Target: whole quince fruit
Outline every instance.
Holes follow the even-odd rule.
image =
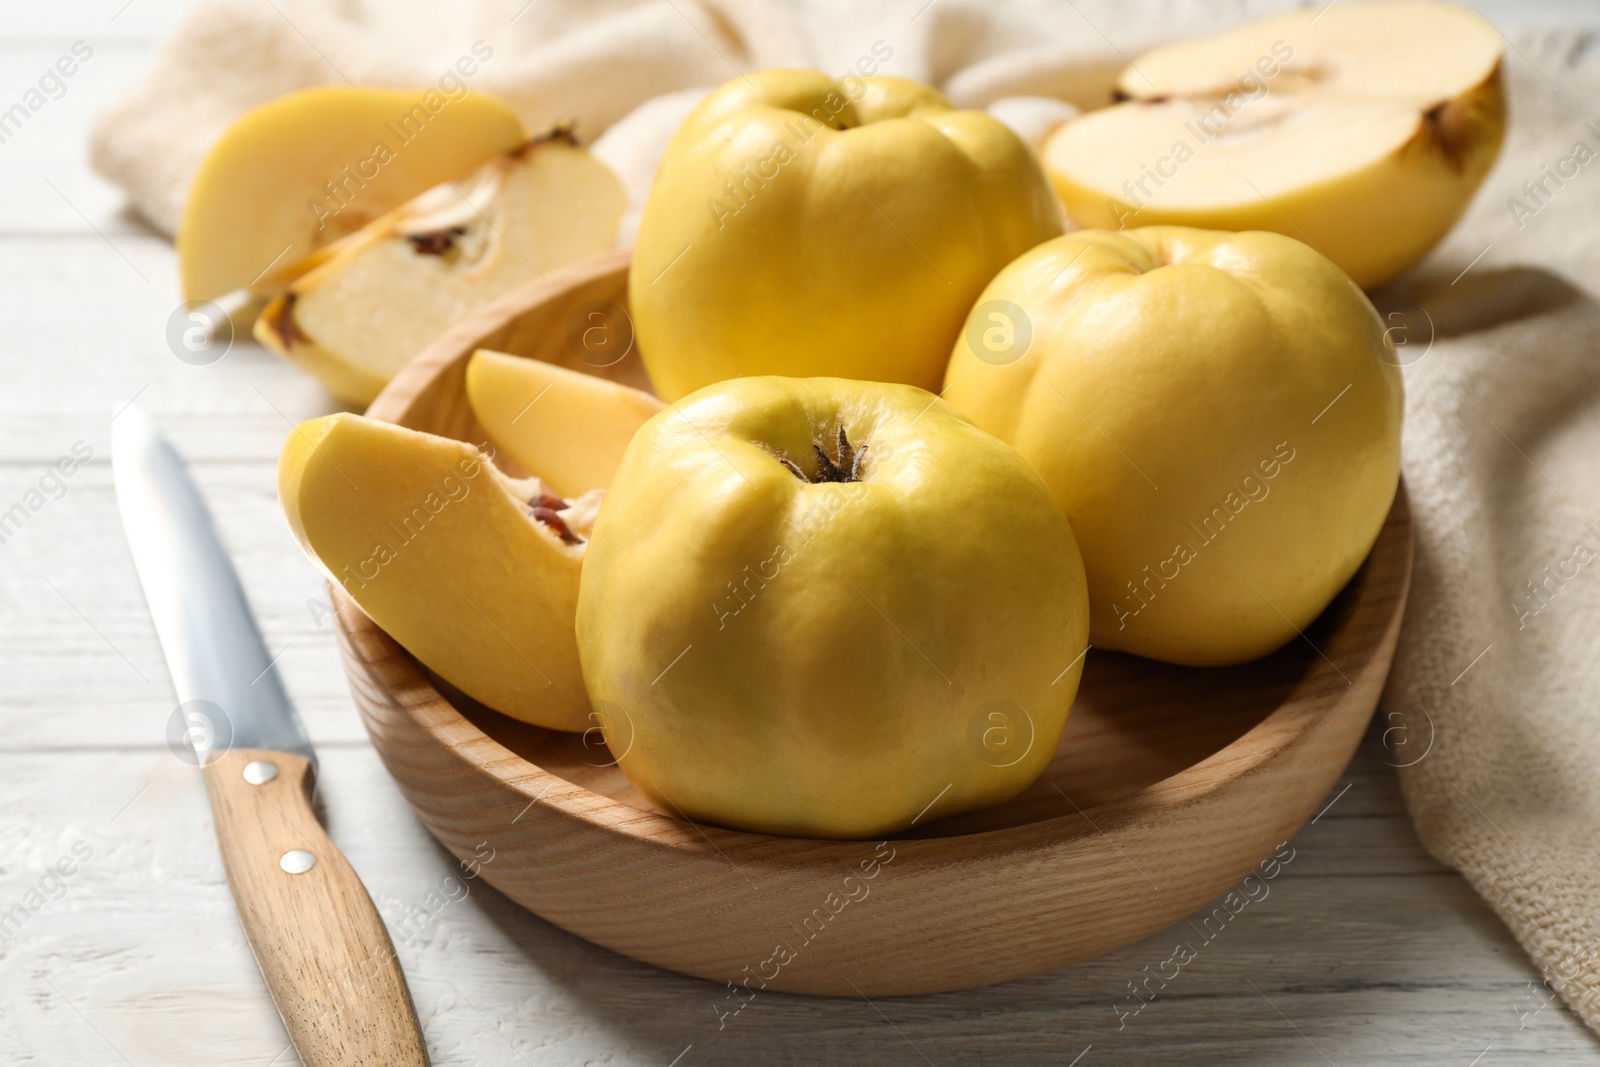
[[[1393,342],[1366,296],[1328,260],[1297,240],[1266,232],[1230,233],[1172,227],[1148,227],[1125,232],[1079,231],[1033,249],[1000,273],[982,295],[950,360],[946,397],[977,424],[1014,445],[1039,471],[1073,526],[1088,575],[1093,644],[1191,666],[1237,663],[1268,653],[1305,629],[1353,575],[1379,534],[1397,487],[1403,389]]]
[[[1033,151],[1007,127],[980,111],[958,111],[929,86],[883,75],[841,83],[810,70],[770,70],[735,79],[710,94],[682,124],[667,150],[642,216],[628,287],[642,356],[659,393],[671,401],[710,383],[743,375],[833,376],[907,383],[936,390],[950,346],[974,297],[999,269],[1026,249],[1061,232],[1060,211]]]
[[[820,837],[868,837],[1005,800],[1030,785],[1055,753],[1081,673],[1088,621],[1082,566],[1070,527],[1038,476],[1017,453],[921,389],[845,380],[759,377],[729,381],[700,391],[641,426],[627,449],[594,529],[580,581],[577,630],[583,676],[608,744],[631,781],[647,797],[690,818],[752,831]]]

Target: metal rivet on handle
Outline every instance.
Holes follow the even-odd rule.
[[[297,849],[284,853],[280,860],[280,867],[285,871],[291,874],[298,874],[307,872],[315,866],[316,858],[311,852],[305,850]]]
[[[270,761],[256,760],[247,764],[243,770],[243,777],[251,785],[262,785],[275,779],[278,775],[278,767]]]

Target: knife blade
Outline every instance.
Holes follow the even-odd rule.
[[[113,480],[126,535],[177,696],[182,703],[204,700],[224,709],[232,725],[234,746],[295,752],[315,762],[313,750],[260,635],[239,580],[215,532],[210,516],[180,457],[139,407],[130,405],[113,424]]]
[[[113,420],[113,483],[128,542],[179,701],[207,701],[231,728],[231,747],[199,751],[227,879],[249,942],[287,1031],[305,1065],[427,1065],[428,1057],[411,998],[385,925],[359,878],[316,819],[311,800],[315,754],[251,614],[247,600],[197,488],[179,456],[141,409],[130,405]]]

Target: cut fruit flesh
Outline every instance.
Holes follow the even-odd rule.
[[[240,288],[271,288],[316,262],[307,257],[427,189],[467,173],[497,154],[511,150],[527,136],[511,107],[490,96],[474,93],[451,102],[438,92],[329,85],[293,93],[249,111],[226,129],[203,161],[187,199],[177,239],[185,294],[190,301],[211,300]]]
[[[1472,90],[1492,73],[1502,54],[1502,38],[1481,16],[1463,7],[1427,0],[1392,3],[1346,3],[1308,6],[1209,36],[1158,47],[1139,56],[1119,76],[1117,90],[1134,101],[1168,97],[1217,97],[1245,88],[1249,73],[1278,91],[1297,92],[1314,88],[1347,96],[1409,105],[1419,111]],[[1269,76],[1256,63],[1277,60],[1277,72]]]
[[[1192,144],[1213,114],[1212,102],[1180,99],[1093,112],[1074,122],[1071,136],[1052,141],[1053,152],[1073,158],[1072,172],[1075,183],[1094,188],[1114,188],[1122,200],[1142,199],[1139,182],[1150,194],[1146,202],[1159,211],[1201,211],[1219,208],[1270,207],[1261,201],[1299,190],[1334,166],[1345,172],[1375,165],[1416,139],[1420,118],[1415,110],[1393,103],[1342,100],[1314,96],[1310,98],[1267,98],[1232,119],[1181,164],[1174,163],[1170,177],[1147,177],[1155,160],[1151,145],[1172,145],[1186,138]],[[1133,190],[1119,188],[1126,180]]]
[[[1348,4],[1293,12],[1203,39],[1159,48],[1134,60],[1118,80],[1127,102],[1070,120],[1048,139],[1042,153],[1057,191],[1077,224],[1104,229],[1169,223],[1224,230],[1269,230],[1302,240],[1329,257],[1365,289],[1383,283],[1422,257],[1454,224],[1496,157],[1504,132],[1500,35],[1473,12],[1423,0],[1390,4]]]
[[[366,404],[427,343],[485,302],[563,265],[610,247],[627,200],[620,182],[605,165],[558,133],[491,160],[465,181],[437,186],[346,239],[325,261],[299,278],[263,312],[255,333],[264,344],[303,364],[341,398]]]
[[[598,508],[599,492],[575,501],[552,500],[537,479],[510,480],[470,444],[343,412],[302,423],[288,438],[279,465],[279,496],[291,529],[302,546],[373,620],[428,668],[474,699],[516,719],[555,729],[586,730],[589,710],[577,659],[573,621],[585,540]]]
[[[491,440],[525,468],[549,482],[559,492],[568,494],[593,488],[607,488],[636,429],[665,406],[659,399],[636,389],[541,361],[481,349],[472,356],[466,371],[467,394],[474,413]]]

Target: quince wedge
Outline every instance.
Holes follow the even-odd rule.
[[[202,162],[189,193],[177,237],[183,288],[188,301],[212,300],[238,289],[268,290],[316,264],[314,254],[438,183],[464,176],[495,155],[510,150],[528,136],[510,105],[476,91],[454,98],[440,91],[326,85],[297,91],[250,110],[227,127]]]
[[[520,285],[545,278],[547,272],[611,247],[627,200],[621,182],[609,168],[576,143],[568,129],[557,128],[487,162],[468,178],[436,186],[348,237],[268,304],[255,325],[255,338],[308,370],[341,399],[365,404],[429,342],[482,305]]]
[[[1472,7],[1427,0],[1388,3],[1319,3],[1193,40],[1158,47],[1134,58],[1116,83],[1121,102],[1068,121],[1049,137],[1041,153],[1058,194],[1079,226],[1113,229],[1152,225],[1181,225],[1228,231],[1268,230],[1310,243],[1366,290],[1383,284],[1422,259],[1457,221],[1497,158],[1507,124],[1501,70],[1505,39]]]
[[[472,698],[515,719],[554,729],[582,731],[591,724],[575,643],[574,618],[586,536],[598,508],[599,492],[570,502],[548,493],[537,479],[511,480],[473,445],[342,412],[304,422],[290,434],[279,460],[279,494],[291,531],[308,554],[382,628],[428,668]]]
[[[547,480],[560,494],[608,487],[626,448],[638,428],[665,406],[659,399],[647,393],[599,377],[538,360],[481,349],[470,358],[466,372],[467,396],[476,417],[493,442],[526,469]]]

